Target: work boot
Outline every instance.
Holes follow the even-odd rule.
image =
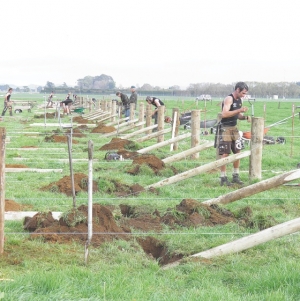
[[[223,186],[230,186],[233,184],[229,182],[227,176],[223,176],[225,177],[220,177],[221,180],[220,185]]]
[[[233,183],[241,185],[245,184],[241,181],[241,180],[238,173],[233,173],[233,177],[232,182]]]

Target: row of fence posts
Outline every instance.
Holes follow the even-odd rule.
[[[249,179],[261,179],[262,150],[264,130],[264,119],[259,117],[252,118],[251,133],[251,144],[250,142],[251,153],[249,163]],[[6,128],[0,128],[0,254],[3,253],[4,245],[4,241],[5,197],[5,150]],[[201,132],[200,134],[200,110],[193,110],[191,113],[191,148],[198,146],[200,143]],[[138,119],[140,123],[146,119],[146,127],[151,126],[152,120],[151,116],[152,114],[152,106],[147,104],[146,111],[146,115],[144,112],[144,103],[139,103]],[[171,136],[178,136],[180,123],[179,114],[179,109],[174,107],[172,111],[173,125],[175,122],[175,126]],[[158,129],[157,127],[158,132],[163,130],[165,124],[164,120],[165,108],[162,106],[158,108]],[[116,102],[112,100],[110,108],[116,113]],[[157,142],[161,142],[164,141],[164,134],[162,134],[157,137]],[[178,142],[173,142],[171,151],[178,149]],[[199,152],[191,155],[191,159],[199,159]],[[132,120],[135,113],[135,111],[132,103],[131,118]],[[108,108],[103,105],[103,109]],[[142,128],[143,124],[139,127]]]

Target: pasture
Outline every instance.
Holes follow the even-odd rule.
[[[179,209],[223,195],[239,187],[220,187],[219,171],[215,170],[160,188],[156,191],[145,190],[134,193],[129,188],[138,186],[145,187],[184,171],[216,160],[216,150],[212,148],[202,150],[198,159],[187,158],[170,164],[155,172],[150,166],[142,164],[136,174],[127,172],[135,167],[131,159],[106,161],[105,157],[108,151],[102,148],[116,136],[108,137],[100,133],[93,133],[89,127],[75,132],[79,125],[75,121],[76,115],[62,117],[62,123],[69,123],[74,119],[72,148],[73,170],[75,174],[88,174],[88,141],[93,141],[93,179],[97,190],[93,194],[93,202],[101,209],[120,232],[100,231],[101,238],[89,247],[89,257],[87,265],[84,259],[84,240],[80,240],[75,228],[66,234],[60,227],[60,232],[50,231],[44,235],[32,235],[31,230],[25,230],[23,220],[5,220],[5,243],[4,252],[0,257],[0,299],[11,300],[225,300],[300,300],[299,258],[300,254],[299,233],[286,236],[238,253],[209,259],[188,259],[176,267],[164,271],[163,266],[171,258],[183,258],[298,217],[300,212],[298,179],[289,185],[277,187],[212,210],[198,206],[197,211],[203,218],[200,223],[192,222],[191,213]],[[24,111],[11,117],[5,116],[0,123],[0,127],[5,127],[7,136],[5,165],[9,166],[22,165],[28,168],[54,169],[44,173],[25,171],[5,173],[5,197],[21,211],[52,212],[62,212],[66,218],[73,206],[72,196],[58,189],[58,182],[70,175],[67,141],[54,141],[53,135],[66,136],[68,129],[44,126],[43,109],[37,107],[45,101],[42,94],[12,94],[12,100],[37,101],[31,112]],[[257,99],[253,104],[255,117],[264,117],[266,127],[281,120],[285,122],[268,128],[267,137],[285,137],[285,143],[263,144],[262,181],[284,172],[296,169],[299,162],[300,137],[299,100],[273,100]],[[166,115],[172,116],[172,109],[176,107],[182,112],[201,109],[201,120],[215,118],[220,110],[220,99],[214,99],[210,102],[196,101],[191,98],[162,98],[167,108]],[[178,150],[172,153],[167,145],[150,153],[159,160],[191,148],[190,139],[180,140]],[[126,151],[133,152],[156,143],[156,138],[139,143],[133,139]],[[241,160],[240,173],[245,185],[253,184],[248,178],[249,158]],[[87,206],[88,194],[84,188],[76,193],[76,207]],[[199,140],[214,141],[214,135],[204,128]],[[251,125],[245,121],[239,121],[239,130],[249,131]],[[88,95],[97,99],[110,100],[117,97]],[[179,135],[190,131],[180,126]],[[56,118],[47,119],[47,124],[57,122]],[[228,168],[228,174],[231,179],[232,163]],[[248,115],[251,115],[251,105],[245,102],[249,108]],[[166,133],[165,140],[171,138],[171,133]],[[63,100],[65,95],[57,95],[57,99]],[[293,105],[295,114],[294,118],[287,118],[293,115]],[[43,126],[31,126],[39,122]],[[249,145],[245,143],[245,150],[249,150]],[[99,223],[103,216],[99,213]],[[144,97],[137,101],[145,102]],[[84,184],[81,177],[79,184]]]

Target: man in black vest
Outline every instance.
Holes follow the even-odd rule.
[[[158,112],[158,107],[160,106],[164,106],[164,104],[160,99],[155,97],[148,96],[147,95],[146,100],[148,104],[151,104],[156,107],[155,108],[154,112],[152,113],[152,117],[154,120],[154,124],[157,124]]]
[[[238,82],[235,86],[235,89],[233,93],[229,95],[223,100],[222,105],[221,134],[220,132],[219,137],[219,155],[223,158],[228,157],[231,151],[235,154],[240,152],[240,145],[239,141],[240,137],[239,132],[237,126],[237,120],[246,120],[251,123],[251,116],[245,116],[243,113],[247,112],[248,108],[242,106],[242,98],[245,97],[248,91],[248,87],[246,83],[242,82]],[[236,160],[233,164],[234,170],[232,183],[229,182],[226,173],[226,164],[220,168],[221,172],[221,186],[225,185],[230,186],[234,183],[242,185],[244,183],[240,180],[239,173],[240,160]]]

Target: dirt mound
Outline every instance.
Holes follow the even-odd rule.
[[[167,220],[168,224],[179,226],[213,226],[217,224],[224,224],[234,220],[233,215],[230,211],[215,206],[207,206],[191,199],[184,199],[173,211],[173,222],[169,223],[171,219],[165,217],[170,216],[170,212],[162,214],[157,210],[151,213],[147,207],[137,206],[134,207],[122,204],[119,207],[119,215],[112,206],[105,206],[98,204],[94,204],[92,209],[93,221],[93,228],[92,245],[98,246],[105,242],[115,239],[122,239],[127,240],[135,238],[143,249],[145,253],[159,261],[161,265],[173,262],[182,258],[184,254],[177,254],[169,252],[166,243],[158,240],[150,236],[139,237],[128,235],[132,228],[140,230],[144,232],[159,232],[163,230]],[[76,209],[72,209],[62,215],[58,221],[54,219],[51,212],[42,213],[38,213],[32,218],[26,217],[24,223],[24,229],[33,232],[30,238],[43,237],[46,242],[72,243],[74,241],[82,243],[86,243],[88,227],[87,222],[88,206],[82,205]],[[201,217],[195,217],[195,213],[201,215]],[[117,224],[114,215],[119,222]]]
[[[42,236],[45,240],[49,242],[70,243],[74,241],[85,243],[87,239],[88,226],[87,221],[88,211],[88,207],[82,204],[79,208],[71,210],[65,214],[58,220],[53,219],[51,212],[45,213],[38,213],[31,218],[26,218],[24,222],[24,229],[32,232],[31,237],[33,238]],[[115,239],[121,239],[128,240],[129,238],[124,229],[118,226],[115,221],[111,211],[104,206],[95,203],[92,210],[93,222],[93,234],[91,244],[98,247],[101,243]]]
[[[81,129],[77,128],[74,128],[72,131],[72,135],[77,138],[81,138],[86,137],[86,135],[82,133]],[[69,134],[71,133],[71,129],[70,129],[65,133]]]
[[[209,206],[192,199],[185,199],[175,208],[169,208],[166,213],[161,213],[157,210],[151,212],[145,208],[124,205],[120,205],[121,212],[123,217],[120,221],[120,224],[127,227],[132,227],[146,232],[149,231],[158,231],[162,230],[163,226],[167,225],[173,228],[178,226],[185,227],[212,226],[225,224],[236,220],[233,214],[229,211],[216,205]]]
[[[5,167],[8,168],[28,168],[28,166],[20,164],[6,164]]]
[[[176,210],[172,209],[168,212],[162,217],[162,222],[172,227],[178,225],[187,227],[196,226],[207,226],[222,225],[230,222],[235,220],[234,215],[229,211],[219,207],[215,205],[209,206],[192,199],[184,199],[180,204],[176,206]]]
[[[72,196],[72,189],[71,178],[70,176],[66,176],[64,177],[58,181],[50,184],[40,189],[43,191],[49,191],[53,192],[64,193],[68,196]],[[77,194],[82,191],[88,192],[88,176],[82,173],[75,173],[74,176],[74,186],[75,194]],[[93,181],[93,192],[94,192],[98,191],[98,187],[97,182]]]
[[[115,150],[130,149],[134,150],[136,147],[135,143],[129,140],[118,138],[113,138],[109,143],[102,146],[99,150]]]
[[[50,142],[63,143],[67,143],[68,139],[67,136],[52,135],[50,136],[46,136],[45,138],[45,142]],[[72,139],[72,143],[75,144],[79,143],[78,142],[77,140]]]
[[[49,119],[53,119],[55,116],[55,112],[51,113],[46,113],[46,118]],[[45,118],[45,115],[43,114],[39,115],[36,115],[33,117],[38,119],[39,118]]]
[[[111,180],[111,182],[114,186],[114,187],[111,192],[117,196],[120,197],[126,197],[135,196],[142,192],[146,190],[140,185],[138,184],[129,185],[123,184],[115,180]]]
[[[86,119],[85,119],[81,116],[77,116],[73,118],[73,122],[76,122],[80,124],[89,124],[93,123],[93,121]]]
[[[126,159],[133,159],[138,156],[139,156],[141,155],[137,152],[131,152],[124,149],[120,149],[122,150],[118,150],[117,152],[120,156],[121,154],[123,158]]]
[[[138,174],[140,170],[140,166],[144,164],[150,167],[154,172],[156,174],[160,171],[165,168],[165,166],[164,162],[160,159],[153,155],[143,154],[144,155],[137,156],[133,158],[133,163],[132,161],[133,168],[128,170],[127,169],[127,173],[134,175],[136,175]]]
[[[107,126],[103,124],[99,124],[98,126],[92,129],[91,133],[110,133],[116,131],[115,127],[111,126]]]
[[[6,199],[5,202],[5,211],[20,211],[24,209],[24,207],[28,207],[29,206],[24,206],[17,203],[15,201]]]

